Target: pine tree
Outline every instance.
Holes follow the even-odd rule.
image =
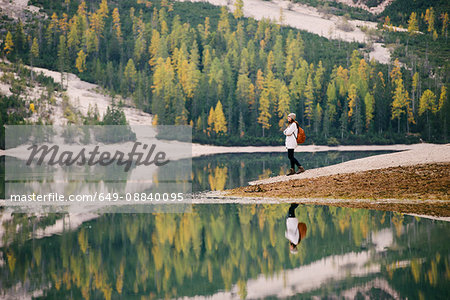
[[[275,71],[278,77],[282,77],[284,73],[285,57],[283,49],[283,39],[281,35],[277,35],[276,37],[276,41],[274,47],[274,52],[272,53],[273,57],[274,67],[275,65]],[[271,51],[269,54],[270,55]]]
[[[33,63],[34,59],[35,59],[39,57],[39,47],[38,42],[36,37],[34,37],[33,40],[31,48],[31,53],[30,57],[31,61],[31,67],[33,67]]]
[[[303,125],[304,121],[304,93],[306,85],[309,69],[306,61],[303,60],[300,62],[301,66],[295,69],[294,73],[289,85],[289,89],[291,94],[292,103],[292,107],[294,111],[302,113],[297,115],[297,117],[300,121],[300,118]]]
[[[209,19],[210,21],[209,17],[205,17],[205,19],[204,24],[199,24],[198,26],[198,30],[203,43],[208,39],[210,33],[209,28],[210,30],[210,24]]]
[[[221,13],[217,28],[218,31],[222,33],[228,33],[230,30],[230,26],[228,16],[228,12],[226,8],[227,7],[222,6],[221,9]]]
[[[141,32],[138,36],[135,41],[134,50],[134,57],[138,65],[147,48],[147,46],[143,32]]]
[[[437,31],[435,29],[433,32],[433,41],[436,41],[438,37]]]
[[[414,35],[417,34],[418,30],[419,30],[418,25],[417,14],[414,12],[412,12],[410,16],[410,18],[408,22],[408,31],[410,35]]]
[[[269,96],[269,92],[265,89],[264,89],[260,96],[259,101],[259,110],[258,123],[262,125],[262,134],[264,138],[264,131],[265,129],[269,129],[272,125],[268,122],[272,116],[269,111],[270,103]]]
[[[233,14],[236,19],[239,19],[243,17],[243,8],[244,4],[243,0],[235,0],[234,7],[234,12]]]
[[[389,124],[390,116],[390,112],[388,100],[385,94],[386,92],[386,85],[384,79],[383,72],[378,72],[374,79],[373,93],[375,101],[375,112],[377,128],[379,133],[383,132],[383,131]]]
[[[63,75],[66,70],[68,57],[68,51],[65,37],[64,35],[60,35],[60,37],[58,47],[58,67],[61,74],[61,85],[64,86],[64,77]]]
[[[262,91],[264,87],[264,81],[265,81],[263,73],[261,70],[262,69],[258,69],[256,77],[256,82],[255,82],[257,90],[260,91]]]
[[[33,69],[34,64],[34,60],[39,57],[39,47],[38,42],[36,37],[34,37],[33,40],[30,53],[30,61],[31,69]],[[34,81],[34,73],[32,70],[30,74],[31,78],[31,81]]]
[[[341,139],[343,139],[348,128],[348,105],[344,105],[343,108],[340,118],[340,123]]]
[[[304,111],[305,115],[308,120],[308,126],[309,128],[311,124],[311,120],[313,116],[313,108],[314,96],[313,92],[314,88],[311,76],[311,74],[308,75],[307,83],[305,89],[305,99],[306,97],[305,103],[305,107]]]
[[[59,23],[58,17],[56,13],[54,12],[51,17],[50,23],[49,24],[47,28],[46,37],[47,40],[49,45],[54,45],[53,42],[54,42],[54,38],[56,35],[58,29]]]
[[[416,93],[418,88],[419,82],[419,73],[417,72],[413,75],[412,86],[412,106],[413,114],[416,114]]]
[[[278,24],[280,25],[284,25],[285,19],[285,17],[284,12],[282,7],[280,7],[279,12],[279,20]]]
[[[208,127],[207,132],[208,130],[208,135],[209,135],[213,132],[214,128],[215,118],[215,111],[213,107],[211,107],[208,116],[207,124],[208,122]]]
[[[64,0],[64,6],[66,6],[67,12],[69,11],[70,1],[71,0]]]
[[[197,120],[195,124],[195,129],[196,131],[201,132],[203,130],[203,126],[201,117],[199,116],[197,119]]]
[[[174,98],[172,101],[175,108],[174,113],[175,111],[175,125],[187,125],[188,116],[186,115],[188,114],[186,109],[185,98],[182,93],[180,83],[177,83],[175,87],[175,91]]]
[[[407,122],[407,131],[409,134],[410,130],[409,124],[415,124],[415,121],[412,106],[412,102],[407,90],[405,90],[406,104]]]
[[[314,80],[314,84],[316,95],[318,95],[317,100],[318,98],[318,102],[320,102],[321,98],[322,83],[324,75],[325,69],[322,64],[322,61],[320,60],[316,70]]]
[[[328,85],[327,90],[327,113],[325,117],[328,118],[328,124],[332,124],[337,113],[337,99],[335,81],[331,81]]]
[[[200,76],[200,72],[193,63],[189,63],[185,58],[181,63],[181,65],[178,71],[178,75],[179,81],[181,84],[184,93],[187,98],[192,99],[194,95],[195,90],[198,84]]]
[[[209,80],[208,81],[210,87],[216,91],[217,95],[221,95],[223,90],[224,80],[224,66],[217,57],[215,57],[211,65],[208,76]]]
[[[96,35],[95,36],[95,32],[93,29],[89,28],[86,32],[86,50],[88,54],[93,52],[96,51],[97,51],[99,45],[99,41]]]
[[[86,12],[86,4],[83,0],[78,7],[76,18],[77,20],[77,29],[78,37],[80,41],[80,44],[84,46],[84,48],[87,44],[87,35],[86,37],[87,32],[88,24]]]
[[[200,59],[199,53],[198,44],[196,40],[194,40],[194,41],[191,48],[190,57],[190,63],[193,64],[196,69],[198,69],[200,61],[199,63],[199,59]]]
[[[368,92],[365,97],[364,99],[365,105],[365,111],[366,123],[365,121],[366,129],[368,130],[373,119],[373,117],[375,101],[374,97]]]
[[[12,52],[14,48],[14,44],[12,38],[12,34],[8,31],[6,36],[4,50],[7,55],[8,55]]]
[[[314,109],[314,130],[316,134],[319,132],[322,118],[322,114],[323,112],[321,107],[319,103],[318,102]]]
[[[278,124],[281,131],[282,130],[283,130],[285,125],[285,121],[286,117],[289,112],[290,104],[290,100],[289,91],[285,84],[282,82],[280,85],[278,95],[278,106],[277,104],[278,112],[278,116],[280,119]]]
[[[248,113],[254,103],[254,88],[251,82],[251,81],[246,74],[240,74],[237,81],[236,88],[236,99],[238,100],[240,112],[241,111],[245,112],[243,113]]]
[[[274,60],[274,56],[273,51],[270,51],[267,57],[266,72],[273,72]]]
[[[80,42],[78,28],[79,26],[77,17],[73,17],[69,25],[69,33],[67,39],[67,44],[72,54],[76,52],[79,46]]]
[[[447,126],[447,120],[448,110],[449,106],[448,101],[447,89],[445,85],[441,86],[441,91],[439,99],[438,110],[440,113],[442,124],[443,134],[444,140],[447,140],[448,129]]]
[[[26,39],[25,34],[23,30],[23,25],[22,21],[19,20],[16,25],[16,29],[14,33],[13,40],[14,38],[15,51],[18,53],[24,52],[26,45]]]
[[[293,73],[294,72],[294,68],[295,64],[293,60],[292,54],[288,51],[288,53],[286,57],[285,68],[285,75],[284,73],[285,78],[290,78],[290,77]]]
[[[129,91],[133,92],[136,83],[137,77],[137,73],[133,59],[130,58],[128,61],[124,71],[124,76],[127,82],[128,87]]]

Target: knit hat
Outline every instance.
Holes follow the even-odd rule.
[[[296,114],[295,113],[291,113],[287,116],[290,117],[294,120],[295,120],[296,116]]]

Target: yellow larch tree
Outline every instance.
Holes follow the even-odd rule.
[[[430,140],[431,136],[431,125],[429,120],[429,116],[430,110],[432,113],[436,113],[437,109],[436,102],[436,97],[434,93],[430,90],[428,89],[423,92],[423,93],[419,101],[419,115],[423,115],[425,112],[428,126],[428,137]]]
[[[351,84],[348,91],[348,105],[349,109],[348,113],[348,117],[352,117],[354,113],[354,110],[357,104],[357,100],[358,95],[357,92],[357,88],[355,84]]]
[[[84,72],[86,69],[85,62],[86,64],[86,55],[83,50],[80,50],[77,55],[76,62],[76,67],[80,73]]]
[[[69,28],[68,17],[69,16],[65,13],[64,12],[61,19],[59,19],[59,30],[60,30],[62,34],[67,35],[67,33]]]
[[[225,134],[227,131],[227,124],[226,119],[224,114],[222,105],[220,101],[221,100],[219,100],[216,105],[216,107],[214,111],[214,118],[215,116],[214,123],[214,131],[218,134],[220,133]]]
[[[448,25],[449,17],[447,12],[441,14],[442,25],[442,29],[441,34],[446,36],[445,37],[447,38],[447,29]]]
[[[12,38],[12,34],[8,31],[6,36],[4,50],[7,55],[11,53],[13,51],[14,45]]]
[[[373,121],[374,114],[373,116],[374,111],[375,101],[374,96],[369,93],[367,93],[364,99],[365,105],[365,111],[366,125],[366,129],[369,129],[372,119]]]
[[[211,107],[209,112],[207,121],[208,125],[207,131],[209,136],[213,131],[214,129],[215,115],[215,111],[213,107]]]
[[[390,74],[391,79],[392,83],[396,83],[398,79],[401,79],[402,77],[401,69],[399,60],[396,58],[394,62],[394,66]]]
[[[447,99],[447,89],[445,85],[442,85],[441,90],[439,101],[438,107],[437,109],[439,112],[442,108],[446,99]]]
[[[113,21],[113,27],[115,34],[116,37],[120,44],[122,41],[122,34],[121,29],[120,16],[118,8],[116,8],[118,7],[114,8],[112,15]]]
[[[425,14],[424,19],[428,26],[427,31],[432,33],[434,30],[435,16],[433,7],[431,7],[427,9]]]
[[[393,97],[393,101],[391,105],[392,107],[392,113],[391,118],[392,120],[397,119],[398,119],[398,132],[400,132],[400,122],[402,114],[406,113],[408,95],[406,90],[405,89],[403,84],[403,80],[400,78],[401,79],[397,79],[395,83],[396,87]]]
[[[414,12],[412,12],[409,19],[408,24],[408,31],[410,35],[414,35],[417,34],[419,29],[418,26],[417,14]]]

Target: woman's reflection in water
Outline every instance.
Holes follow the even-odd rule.
[[[285,236],[289,242],[290,252],[295,255],[298,251],[297,246],[300,244],[301,240],[305,238],[307,230],[306,224],[299,222],[295,215],[295,209],[300,205],[296,203],[292,203],[289,208],[288,213],[286,219],[286,227]]]

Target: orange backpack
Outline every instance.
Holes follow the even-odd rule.
[[[296,123],[298,130],[298,134],[296,138],[297,142],[297,144],[301,144],[304,143],[306,138],[304,130],[302,129],[297,121],[294,122]]]

